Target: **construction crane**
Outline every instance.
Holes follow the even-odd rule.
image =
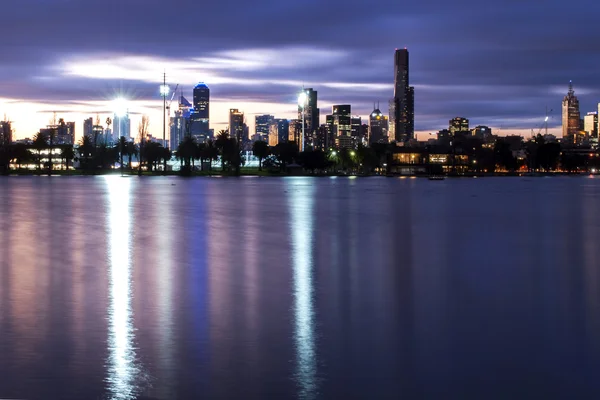
[[[545,117],[544,122],[539,128],[537,133],[535,135],[534,133],[534,129],[532,129],[532,138],[537,137],[537,135],[541,135],[543,128],[545,131],[545,135],[548,135],[548,122],[551,117],[551,113],[553,112],[553,109],[548,110],[547,106],[546,109],[546,113]]]
[[[172,101],[173,101],[179,86],[179,84],[178,83],[172,93],[171,99],[169,101],[166,106],[166,111],[168,116],[170,117],[170,112]]]

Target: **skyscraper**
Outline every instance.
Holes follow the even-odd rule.
[[[598,112],[594,111],[595,112],[588,112],[586,116],[584,118],[584,129],[587,134],[591,137],[593,138],[597,138],[598,136]]]
[[[131,140],[131,124],[128,112],[124,115],[115,115],[113,119],[113,142],[118,144],[120,137],[124,137],[127,141]]]
[[[179,97],[178,108],[173,115],[175,116],[170,118],[170,149],[175,150],[177,149],[180,143],[187,134],[191,136],[190,121],[190,116],[194,109],[191,103],[182,95]]]
[[[278,119],[276,120],[277,124],[278,138],[278,143],[282,143],[288,140],[289,134],[289,120],[285,119]]]
[[[461,117],[457,117],[452,119],[449,121],[449,131],[453,134],[451,135],[455,135],[458,133],[466,134],[470,134],[469,124],[469,120],[466,118]]]
[[[268,137],[270,132],[270,126],[275,120],[274,116],[270,115],[256,115],[255,118],[255,134],[259,136],[260,140],[264,141],[268,141]]]
[[[414,138],[414,87],[409,86],[409,54],[407,49],[396,49],[394,61],[394,96],[390,103],[390,132],[393,136],[392,139],[399,143],[409,140]]]
[[[577,135],[580,130],[580,115],[578,98],[575,96],[572,82],[570,82],[568,94],[564,97],[562,105],[562,128],[563,138],[569,142],[574,143],[576,139]]]
[[[193,90],[193,110],[190,116],[191,130],[191,134],[200,144],[209,138],[210,132],[209,116],[210,94],[210,90],[207,85],[203,83],[198,83]]]
[[[333,145],[338,148],[352,148],[354,144],[352,134],[352,128],[351,105],[334,105],[332,108],[332,114],[326,116],[326,123],[328,126],[328,136],[334,143],[326,143],[326,147],[333,147]]]
[[[310,88],[303,89],[307,95],[306,108],[304,116],[305,124],[305,144],[313,147],[315,141],[320,122],[320,111],[318,107],[318,92]],[[298,109],[298,120],[302,121],[302,115],[303,109],[299,104]]]
[[[84,120],[83,131],[83,136],[88,138],[93,139],[93,130],[94,122],[92,117],[89,118]]]
[[[234,138],[241,144],[247,140],[247,138],[244,138],[245,127],[244,118],[244,113],[239,111],[238,109],[230,109],[229,118],[229,134],[230,138]]]
[[[388,143],[388,118],[383,115],[379,108],[375,108],[369,117],[369,144],[378,143]]]

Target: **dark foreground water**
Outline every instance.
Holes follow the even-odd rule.
[[[430,399],[598,398],[600,394],[600,178],[492,178],[437,181],[383,178],[206,179],[91,177],[12,177],[0,179],[0,398],[53,399],[294,399]]]

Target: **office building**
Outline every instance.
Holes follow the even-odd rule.
[[[88,137],[93,140],[93,129],[94,123],[93,118],[89,118],[84,120],[83,129],[83,135],[84,137]]]
[[[269,126],[269,133],[267,142],[269,146],[273,147],[279,144],[279,135],[278,126],[276,122],[272,122]]]
[[[229,134],[230,138],[234,138],[241,144],[247,141],[247,137],[244,139],[244,135],[246,132],[244,118],[244,113],[239,111],[238,109],[230,109],[229,116]]]
[[[414,138],[414,88],[409,85],[409,52],[405,49],[398,49],[395,51],[394,64],[394,96],[390,103],[390,116],[389,120],[391,140],[402,143]]]
[[[130,118],[128,112],[124,115],[114,115],[113,122],[113,142],[118,143],[121,137],[125,137],[126,140],[129,141],[131,140],[131,123]]]
[[[289,121],[288,126],[288,141],[293,142],[297,145],[300,150],[300,140],[302,132],[302,121],[297,119],[293,119]]]
[[[275,119],[273,115],[256,115],[255,118],[255,135],[257,135],[257,139],[263,141],[267,142],[270,134],[270,126],[274,123]]]
[[[352,143],[351,147],[356,148],[359,143],[362,143],[363,137],[363,135],[362,120],[360,116],[353,116],[355,117],[351,117],[351,131]]]
[[[492,130],[490,127],[486,126],[479,125],[471,130],[471,135],[483,140],[487,140],[488,138],[492,136]]]
[[[598,112],[589,112],[584,118],[584,130],[589,136],[593,138],[597,138],[598,136]]]
[[[12,131],[11,122],[9,121],[1,121],[0,124],[0,145],[7,145],[11,144],[13,140],[12,137]]]
[[[277,119],[276,121],[277,125],[278,137],[278,143],[282,143],[288,140],[289,132],[289,120],[285,119]]]
[[[469,120],[466,118],[461,117],[457,117],[452,119],[449,121],[449,130],[454,137],[457,133],[459,134],[468,135],[470,134],[469,124]]]
[[[377,143],[388,143],[388,118],[378,109],[380,108],[375,108],[369,117],[369,127],[368,140],[370,144]]]
[[[331,143],[326,143],[326,147],[347,148],[354,148],[354,142],[352,134],[352,128],[351,105],[334,105],[332,108],[332,114],[326,116],[326,124],[328,127],[328,132],[327,136],[331,139]]]
[[[299,104],[298,109],[298,120],[302,121],[302,115],[304,111],[305,131],[305,145],[312,147],[314,147],[315,141],[319,127],[320,121],[320,111],[318,107],[318,92],[310,88],[303,89],[307,96],[305,111]]]
[[[193,109],[190,115],[190,127],[191,135],[195,138],[198,143],[202,143],[210,138],[210,125],[209,120],[210,110],[210,90],[207,85],[203,83],[198,83],[193,90]]]
[[[578,99],[575,95],[572,83],[570,81],[568,94],[564,98],[562,104],[562,127],[563,139],[570,143],[574,143],[580,130],[580,116],[579,103]]]
[[[179,97],[178,108],[173,115],[175,116],[170,118],[170,139],[169,141],[170,149],[176,150],[185,136],[191,135],[190,117],[194,109],[191,103],[182,95]],[[213,136],[210,132],[209,137]]]

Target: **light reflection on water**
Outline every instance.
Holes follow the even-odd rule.
[[[109,321],[108,342],[108,348],[109,352],[107,377],[108,389],[111,399],[135,399],[138,391],[136,380],[139,371],[136,362],[136,355],[134,347],[134,337],[133,318],[131,308],[131,267],[130,244],[131,231],[130,210],[130,180],[116,177],[106,177],[106,183],[108,191],[108,206],[107,213],[108,221],[110,266],[109,267],[109,302],[108,317]]]
[[[296,179],[292,178],[287,180],[288,188],[288,205],[290,209],[290,233],[292,240],[293,279],[294,301],[294,313],[295,329],[294,333],[296,352],[296,380],[300,388],[299,397],[305,399],[316,398],[318,394],[317,371],[317,356],[315,346],[315,328],[313,296],[312,246],[313,234],[313,195],[314,187],[311,182],[301,178]]]

